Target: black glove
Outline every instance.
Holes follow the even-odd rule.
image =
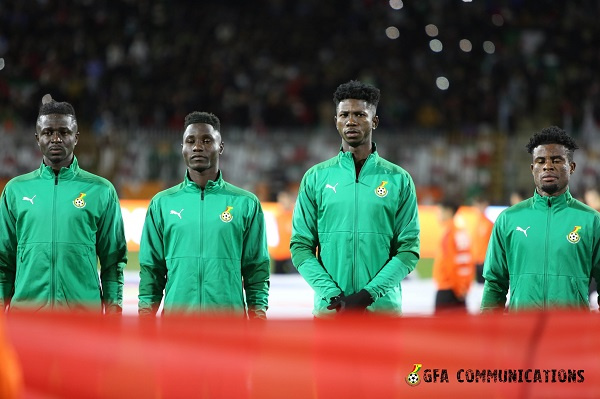
[[[328,310],[336,310],[336,312],[340,312],[345,306],[343,299],[345,298],[342,292],[340,295],[330,298],[330,303],[327,307]]]
[[[369,292],[362,288],[360,291],[351,295],[344,297],[343,301],[344,301],[345,305],[344,310],[364,310],[374,302],[374,301]]]
[[[327,309],[332,310],[336,310],[337,312],[354,311],[363,311],[370,305],[374,302],[374,301],[370,294],[364,289],[363,289],[356,293],[345,297],[343,294],[337,296],[330,299],[330,303]]]

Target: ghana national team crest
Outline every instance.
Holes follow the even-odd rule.
[[[385,181],[382,181],[380,185],[375,189],[375,193],[378,197],[382,198],[387,196],[388,195],[388,191],[385,187],[385,185],[389,182]]]
[[[578,243],[580,240],[580,236],[578,233],[578,232],[581,228],[581,226],[575,226],[574,228],[567,236],[568,241],[574,244]]]
[[[84,199],[83,198],[87,195],[84,193],[80,193],[79,197],[75,198],[72,202],[75,207],[80,209],[85,207],[86,205],[86,203]]]
[[[414,368],[413,371],[406,376],[405,379],[406,382],[409,386],[414,387],[420,384],[421,380],[421,379],[418,373],[421,368],[422,368],[422,364],[414,364]]]
[[[233,215],[229,212],[234,208],[231,206],[227,206],[226,210],[224,211],[220,214],[220,218],[223,222],[228,223],[232,221],[233,217]]]

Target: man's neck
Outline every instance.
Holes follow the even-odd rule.
[[[364,162],[372,152],[372,143],[370,142],[362,144],[357,147],[352,147],[343,141],[342,145],[342,149],[346,152],[350,152],[352,155],[355,163],[359,163],[363,164]]]
[[[220,171],[208,170],[201,172],[199,172],[188,168],[188,175],[191,180],[203,189],[207,186],[206,185],[210,180],[215,181],[217,180]]]

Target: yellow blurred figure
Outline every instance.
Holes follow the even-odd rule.
[[[0,313],[0,398],[7,399],[15,399],[21,397],[22,383],[22,375],[20,365],[13,349],[9,342],[5,332],[4,320],[4,316]]]

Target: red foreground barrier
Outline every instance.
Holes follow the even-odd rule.
[[[5,319],[8,337],[21,362],[25,388],[22,398],[484,398],[596,398],[600,396],[600,359],[597,335],[600,325],[599,314],[579,312],[550,312],[481,316],[463,315],[423,318],[394,318],[370,316],[351,316],[329,320],[274,320],[255,322],[225,318],[170,318],[143,320],[133,316],[105,318],[88,315],[51,314],[11,314]]]

